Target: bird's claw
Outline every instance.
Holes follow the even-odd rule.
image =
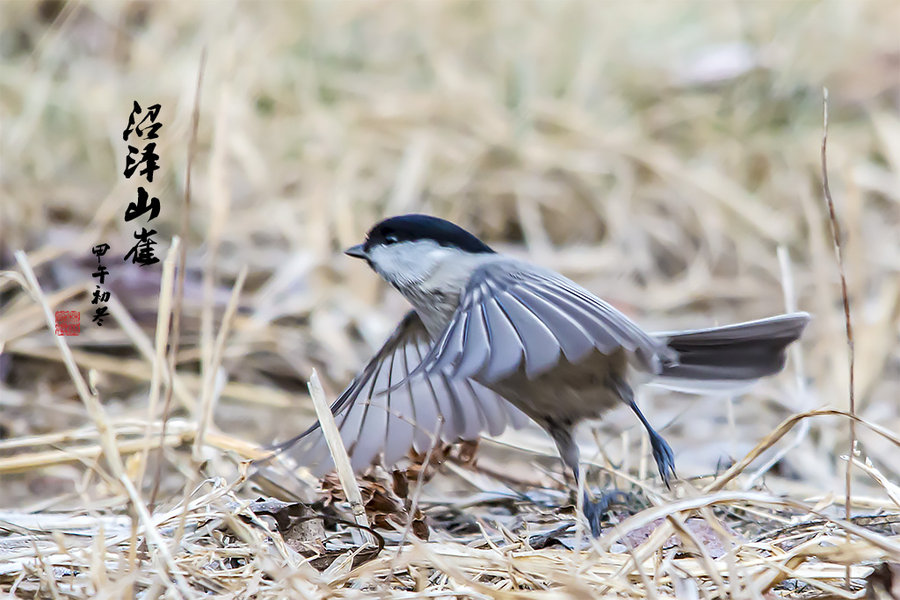
[[[584,495],[583,508],[584,515],[590,525],[592,537],[599,537],[602,529],[601,525],[603,518],[607,513],[611,504],[628,504],[632,498],[632,494],[616,489],[605,491],[594,499],[592,500],[586,491]]]
[[[678,477],[675,471],[674,453],[671,448],[665,440],[656,431],[650,431],[650,440],[652,453],[662,479],[667,488],[671,488],[670,482],[672,478]]]

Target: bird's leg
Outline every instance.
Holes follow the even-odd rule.
[[[575,478],[576,488],[580,487],[579,450],[572,436],[572,424],[563,425],[551,420],[547,425],[547,429],[557,446],[560,455],[565,465],[572,470]],[[590,526],[592,535],[597,538],[600,534],[602,518],[609,508],[610,504],[627,500],[627,496],[624,492],[617,490],[605,491],[594,501],[585,486],[583,501],[583,512]]]
[[[621,398],[638,417],[648,433],[652,449],[652,453],[660,474],[667,488],[670,488],[670,478],[676,477],[673,451],[661,435],[654,430],[635,402],[633,392],[630,386],[620,378],[614,378],[611,383],[614,388]]]

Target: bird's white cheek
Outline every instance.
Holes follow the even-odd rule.
[[[443,264],[446,261],[452,259],[453,252],[441,247],[437,247],[427,251],[422,258],[424,262],[433,267]]]
[[[424,244],[410,247],[392,246],[373,249],[371,259],[376,269],[383,278],[392,283],[416,282],[425,279],[434,268],[435,262],[434,249]]]

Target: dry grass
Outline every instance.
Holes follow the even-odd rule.
[[[900,117],[900,9],[893,2],[673,3],[362,3],[0,3],[0,480],[0,590],[12,597],[355,597],[723,597],[860,597],[874,567],[900,558],[900,404]],[[644,433],[625,408],[584,434],[593,485],[609,482],[635,491],[639,500],[591,546],[567,529],[574,512],[552,444],[540,431],[522,430],[480,443],[477,464],[456,448],[440,468],[411,471],[407,492],[378,471],[359,485],[374,531],[363,535],[334,481],[313,513],[269,499],[318,499],[317,482],[270,467],[265,481],[246,462],[316,418],[305,384],[315,368],[333,396],[406,310],[401,299],[341,253],[381,216],[411,211],[431,212],[460,222],[498,247],[560,270],[620,307],[648,328],[666,329],[759,317],[798,307],[816,317],[785,372],[736,399],[692,398],[643,389],[641,404],[673,446],[682,479],[671,493],[655,480]],[[160,252],[167,264],[142,268],[111,260],[112,318],[102,329],[90,324],[90,246],[105,240],[122,257],[133,229],[121,219],[136,183],[124,179],[121,134],[133,99],[161,103]],[[855,340],[857,436],[849,521],[843,508],[849,428],[844,320],[820,172],[821,87],[830,88],[828,169],[841,230]],[[182,212],[197,76],[204,47],[207,53],[193,160],[190,212]],[[58,339],[47,327],[53,310],[82,310],[82,335]],[[185,248],[184,301],[179,307],[175,233]],[[167,367],[170,320],[180,320],[174,372]]]

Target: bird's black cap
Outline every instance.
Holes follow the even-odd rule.
[[[410,214],[388,218],[380,222],[370,230],[362,249],[366,252],[374,245],[410,241],[431,240],[443,246],[454,247],[470,253],[495,253],[492,249],[475,236],[458,226],[450,222],[436,217],[419,214]]]

